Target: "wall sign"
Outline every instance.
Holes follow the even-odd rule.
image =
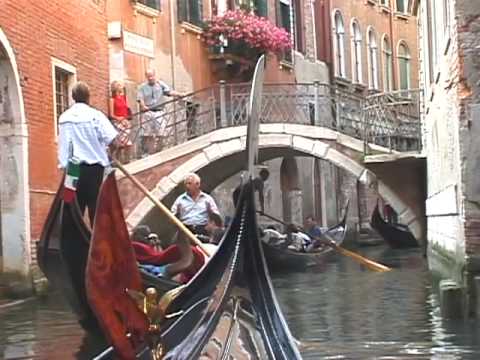
[[[125,51],[126,51],[153,58],[155,57],[154,52],[154,44],[153,39],[147,38],[134,33],[129,32],[124,30],[123,33],[123,46]]]

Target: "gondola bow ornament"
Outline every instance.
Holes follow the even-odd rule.
[[[265,62],[265,55],[262,55],[258,60],[255,68],[249,100],[249,104],[247,110],[248,119],[247,130],[247,139],[246,143],[247,161],[248,166],[247,168],[250,179],[254,177],[255,166],[258,162],[258,154],[259,132],[260,117],[262,106],[263,87]]]
[[[148,330],[148,320],[145,314],[141,312],[134,300],[127,294],[127,289],[140,292],[142,288],[142,280],[137,266],[134,252],[125,222],[114,173],[112,172],[103,183],[99,198],[98,203],[86,272],[86,290],[89,303],[105,335],[114,347],[117,357],[126,360],[135,359],[135,346],[142,341]],[[128,332],[131,336],[127,337]]]

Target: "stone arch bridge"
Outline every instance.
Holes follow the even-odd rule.
[[[387,148],[377,145],[371,144],[369,149],[378,155],[364,156],[364,142],[328,128],[311,125],[278,124],[262,124],[260,128],[260,160],[264,161],[289,154],[296,155],[307,155],[326,160],[344,169],[355,176],[359,181],[377,188],[380,196],[389,202],[399,215],[399,221],[408,225],[418,239],[423,239],[425,230],[423,203],[424,195],[420,185],[424,180],[422,171],[415,171],[420,166],[416,155],[392,152]],[[201,175],[205,190],[210,191],[230,176],[244,169],[246,126],[238,126],[216,130],[179,145],[128,164],[127,168],[158,198],[170,205],[180,192],[183,179],[188,172],[196,172]],[[118,174],[120,191],[125,207],[128,226],[134,227],[150,215],[153,209],[152,203],[126,178]],[[384,161],[386,157],[395,161]]]

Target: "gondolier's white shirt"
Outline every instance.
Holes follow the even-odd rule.
[[[103,166],[109,166],[109,161],[106,149],[110,143],[114,140],[118,133],[107,117],[100,111],[95,109],[84,103],[76,103],[64,112],[59,118],[58,159],[60,168],[66,168],[70,155],[70,144],[72,144],[73,155],[82,163],[89,164],[99,164]]]

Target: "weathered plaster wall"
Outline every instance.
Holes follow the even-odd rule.
[[[425,125],[425,150],[427,157],[427,172],[428,178],[426,208],[428,235],[429,248],[434,252],[440,249],[449,253],[452,261],[463,262],[465,244],[462,228],[462,187],[459,142],[460,100],[458,96],[461,85],[461,75],[459,67],[459,48],[456,29],[454,25],[444,41],[438,40],[439,52],[446,54],[438,58],[434,73],[433,83],[426,90]]]
[[[465,199],[463,210],[465,214],[464,229],[466,241],[465,248],[467,259],[467,266],[476,272],[480,272],[480,181],[479,177],[480,161],[480,33],[480,2],[473,0],[456,1],[458,21],[459,62],[461,75],[457,90],[461,105],[460,112],[459,132],[460,144],[460,154],[462,162],[462,187],[464,191],[462,195]]]
[[[7,37],[0,28],[0,273],[4,272],[23,277],[28,274],[30,261],[30,239],[29,198],[27,189],[28,183],[27,154],[27,140],[24,115],[20,89],[19,76],[14,52]]]

